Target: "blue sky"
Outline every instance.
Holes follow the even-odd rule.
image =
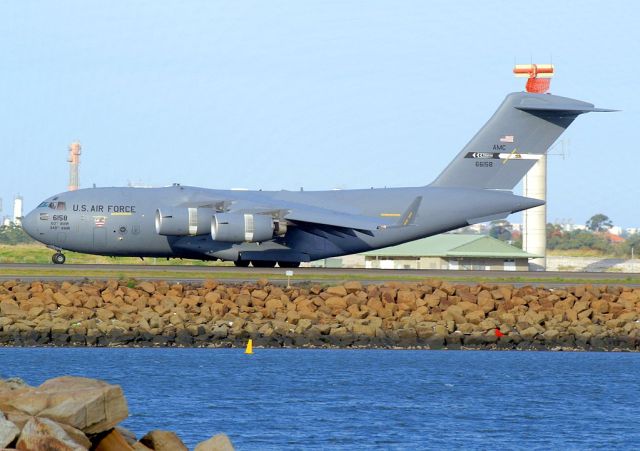
[[[12,1],[0,2],[0,49],[2,73],[0,80],[0,194],[7,215],[14,195],[21,193],[29,210],[50,194],[65,191],[68,179],[67,147],[74,139],[82,142],[81,186],[119,186],[132,182],[162,187],[173,182],[215,188],[283,189],[318,189],[424,185],[429,184],[491,115],[506,93],[523,89],[524,81],[511,76],[513,63],[552,62],[557,66],[551,92],[624,111],[582,116],[564,134],[569,154],[549,157],[549,221],[565,219],[581,224],[598,211],[609,215],[617,226],[640,226],[637,147],[640,62],[637,57],[639,2],[479,1],[109,1]]]

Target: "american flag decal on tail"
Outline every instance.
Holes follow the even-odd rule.
[[[500,142],[507,143],[514,143],[514,136],[512,135],[505,135],[499,139]]]

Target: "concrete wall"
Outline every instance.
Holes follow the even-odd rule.
[[[547,271],[554,271],[594,272],[615,272],[636,273],[640,273],[640,259],[626,259],[606,258],[584,257],[548,256],[547,257]]]
[[[505,259],[473,258],[448,258],[434,257],[408,258],[384,258],[366,257],[365,262],[365,268],[388,269],[440,269],[463,270],[506,270],[510,269],[520,271],[524,271],[528,270],[528,259],[519,259],[511,260],[505,264]]]
[[[304,266],[325,267],[376,268],[384,267],[401,269],[406,266],[410,269],[450,269],[452,265],[449,260],[437,257],[408,258],[392,260],[379,258],[385,263],[376,262],[374,257],[365,258],[361,255],[351,255],[323,260],[302,265]],[[552,256],[547,256],[547,271],[602,272],[617,272],[640,273],[640,260],[599,258]],[[458,261],[458,269],[505,270],[503,260],[489,259],[465,259]],[[529,270],[527,259],[515,259],[515,266],[517,271],[525,271]]]

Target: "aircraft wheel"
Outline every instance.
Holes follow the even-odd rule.
[[[279,266],[282,268],[297,268],[300,266],[300,262],[278,262]]]
[[[236,267],[248,267],[250,263],[250,261],[244,260],[237,260],[233,262]]]
[[[253,266],[259,268],[270,268],[275,267],[276,262],[274,261],[252,261]]]
[[[52,255],[52,262],[55,264],[64,264],[66,260],[66,258],[64,254],[58,252]]]

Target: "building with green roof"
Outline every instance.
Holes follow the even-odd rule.
[[[398,245],[338,259],[330,259],[326,262],[326,266],[342,266],[387,269],[428,269],[493,270],[513,270],[524,271],[529,270],[529,260],[540,256],[528,253],[521,249],[486,235],[454,234],[441,234],[430,237]]]

